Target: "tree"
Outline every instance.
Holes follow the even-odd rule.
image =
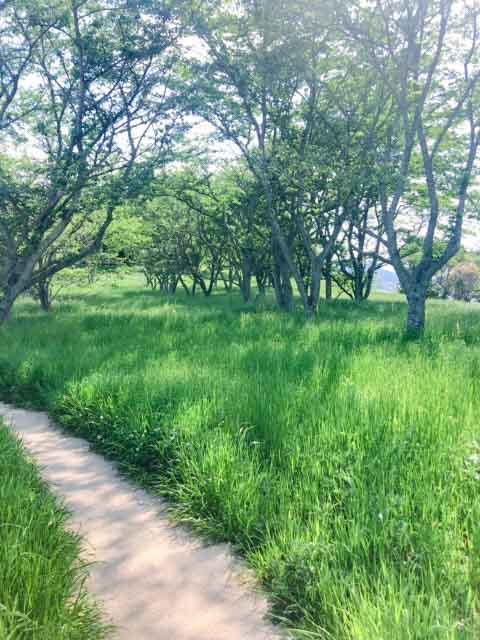
[[[385,262],[384,258],[380,255],[382,233],[381,222],[378,215],[377,204],[374,193],[370,193],[363,199],[353,201],[347,221],[344,236],[336,248],[335,252],[338,269],[333,272],[333,277],[337,285],[344,293],[357,302],[368,299],[370,296],[376,271],[382,267]],[[372,230],[377,238],[371,237]]]
[[[406,296],[408,304],[407,333],[413,336],[420,336],[425,326],[425,301],[433,278],[460,249],[469,189],[475,175],[477,154],[480,143],[480,109],[479,90],[480,72],[478,52],[478,5],[451,0],[394,0],[367,4],[356,2],[345,3],[345,10],[340,10],[345,30],[356,45],[364,50],[366,63],[377,72],[377,82],[385,86],[394,115],[386,142],[379,150],[378,160],[384,169],[379,185],[381,206],[386,238],[384,243]],[[405,260],[402,248],[406,236],[410,238],[412,225],[404,231],[409,220],[419,221],[418,236],[421,241],[421,257],[411,268]],[[443,241],[443,249],[440,253],[434,249]]]
[[[235,143],[263,192],[270,229],[275,289],[280,306],[288,310],[293,307],[291,280],[295,281],[306,315],[313,316],[317,311],[322,273],[329,272],[333,249],[357,199],[358,183],[364,182],[366,170],[372,166],[373,152],[387,132],[391,114],[384,85],[375,81],[375,75],[362,58],[360,48],[340,38],[335,3],[305,2],[262,2],[204,3],[195,16],[196,33],[205,46],[194,68],[191,84],[196,89],[192,110],[214,125],[223,138]]]
[[[255,276],[259,288],[263,290],[270,267],[270,253],[268,227],[266,223],[265,204],[260,185],[242,164],[238,163],[229,169],[210,174],[203,173],[194,167],[192,172],[185,171],[177,175],[175,183],[170,182],[171,193],[188,207],[191,215],[204,219],[203,225],[210,230],[203,240],[210,244],[216,255],[222,253],[222,269],[219,274],[228,288],[237,285],[240,289],[245,303],[251,302],[252,292],[252,280]],[[224,270],[228,270],[228,276],[224,277]]]
[[[33,105],[29,95],[23,95],[21,100],[17,100],[23,80],[32,70],[37,49],[42,39],[55,24],[59,17],[50,11],[48,1],[38,0],[20,0],[14,4],[0,6],[0,131],[6,131],[9,127],[22,121],[31,111]]]
[[[131,208],[128,204],[116,208],[114,219],[108,229],[98,251],[87,256],[70,268],[55,272],[39,280],[29,293],[39,302],[44,311],[51,311],[54,300],[70,286],[81,284],[92,284],[98,272],[105,273],[119,273],[123,270],[139,265],[141,249],[146,245],[146,230],[140,218],[132,214]],[[84,207],[91,212],[84,220],[81,228],[63,238],[61,243],[55,243],[40,259],[38,269],[40,273],[47,272],[50,265],[58,263],[66,256],[79,252],[82,247],[89,246],[97,232],[99,222],[106,212],[94,209],[97,203],[91,202]]]
[[[152,171],[145,161],[147,152],[151,158],[161,153],[173,134],[175,98],[168,86],[176,55],[174,47],[180,28],[166,2],[151,8],[148,2],[120,0],[74,0],[64,5],[51,0],[43,3],[9,3],[4,6],[1,25],[15,25],[15,38],[1,48],[0,81],[0,128],[3,132],[3,150],[0,159],[0,324],[8,319],[15,300],[24,292],[44,282],[54,274],[80,262],[99,249],[119,203],[137,193]],[[104,212],[91,234],[73,252],[56,251],[57,247],[74,236],[81,237],[89,217],[89,205],[94,200],[96,211]],[[14,79],[14,86],[6,89],[8,74]]]
[[[268,223],[266,217],[265,202],[261,187],[242,165],[221,177],[217,186],[223,194],[228,194],[224,203],[225,209],[224,224],[229,240],[229,263],[235,274],[245,303],[252,302],[252,279],[255,278],[257,289],[260,295],[264,294],[271,271],[271,259]],[[224,187],[229,181],[232,185],[230,191],[226,191]]]
[[[216,200],[210,197],[208,184],[189,169],[181,171],[166,173],[153,183],[151,199],[143,205],[140,214],[150,230],[150,239],[144,250],[143,268],[149,285],[174,293],[180,283],[189,295],[194,295],[198,287],[208,298],[212,293],[224,266],[227,248],[222,225],[217,218],[224,212]]]
[[[447,285],[449,291],[455,299],[470,302],[477,293],[478,295],[480,288],[480,268],[473,262],[466,262],[458,265],[452,269],[448,277]]]
[[[308,195],[306,182],[312,166],[329,164],[333,177],[336,151],[331,135],[325,137],[327,144],[318,149],[323,137],[317,131],[325,125],[318,113],[321,96],[321,75],[329,69],[324,67],[329,52],[324,42],[326,30],[322,14],[305,2],[293,3],[264,0],[254,3],[246,1],[235,4],[210,2],[198,7],[194,18],[197,35],[204,44],[208,61],[198,60],[191,81],[196,90],[193,110],[215,126],[224,138],[236,144],[255,179],[262,188],[267,217],[270,227],[274,282],[279,304],[284,310],[293,308],[292,276],[296,284],[306,313],[310,315],[316,312],[322,269],[340,230],[344,213],[344,199],[340,183],[324,178],[323,183],[335,192],[320,204]],[[309,263],[309,272],[302,272],[295,256],[300,243]],[[331,106],[335,101],[331,95],[326,98]]]

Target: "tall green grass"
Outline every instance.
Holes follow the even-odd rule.
[[[357,306],[343,301],[322,307],[317,322],[308,324],[300,317],[242,307],[237,297],[220,294],[208,301],[166,297],[126,286],[93,289],[71,297],[49,318],[26,303],[0,338],[0,391],[5,398],[46,408],[66,427],[90,439],[96,447],[148,481],[175,502],[177,516],[213,538],[230,541],[244,554],[272,595],[275,615],[314,638],[342,640],[463,640],[480,637],[480,433],[480,312],[475,306],[433,302],[429,309],[429,331],[421,343],[406,342],[402,336],[406,307],[394,298]]]
[[[25,452],[13,435],[0,422],[0,640],[98,640],[107,637],[107,627],[102,624],[98,610],[88,597],[84,587],[86,570],[79,558],[81,545],[79,536],[66,530],[68,515],[48,492],[33,464],[27,460]]]

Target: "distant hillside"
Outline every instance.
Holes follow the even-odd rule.
[[[374,283],[374,290],[387,293],[397,293],[399,289],[399,281],[394,271],[386,268],[380,268],[376,273]]]

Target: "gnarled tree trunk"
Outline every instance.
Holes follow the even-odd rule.
[[[418,337],[422,335],[425,329],[426,305],[427,289],[423,286],[415,286],[406,293],[408,305],[407,330],[407,336],[412,337]]]
[[[21,271],[20,267],[12,268],[10,273],[5,282],[0,283],[0,326],[5,324],[10,320],[13,307],[16,301],[21,294],[29,288],[25,284],[30,277],[32,268],[30,260]]]

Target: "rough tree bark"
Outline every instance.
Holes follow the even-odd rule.
[[[426,307],[427,289],[423,286],[416,286],[411,288],[407,295],[408,306],[407,329],[407,335],[410,337],[416,337],[424,331],[426,315]]]
[[[285,260],[284,255],[280,248],[273,242],[273,258],[274,266],[272,272],[273,283],[278,307],[283,311],[290,312],[294,310],[294,303],[293,290],[291,282],[291,273]]]

